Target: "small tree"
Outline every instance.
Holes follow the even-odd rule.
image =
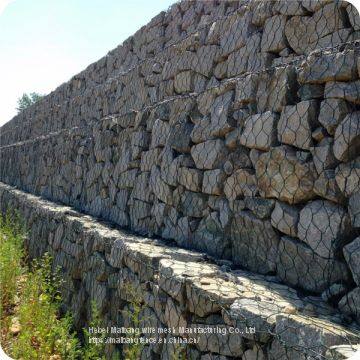
[[[19,113],[20,112],[40,100],[44,95],[39,94],[35,92],[34,92],[27,94],[28,93],[24,93],[18,100],[18,105],[17,109]]]

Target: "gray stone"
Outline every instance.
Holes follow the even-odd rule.
[[[355,6],[350,3],[346,6],[346,11],[348,15],[352,27],[356,32],[356,30],[360,30],[360,22],[359,13]]]
[[[258,84],[259,78],[258,74],[250,74],[240,79],[236,83],[236,89],[234,103],[234,108],[238,108],[249,103],[253,103],[256,102],[256,95]]]
[[[159,148],[155,148],[147,151],[142,152],[141,157],[140,170],[144,172],[145,171],[150,171],[154,164],[155,165],[160,165],[159,162],[160,155],[161,151]]]
[[[322,84],[314,84],[306,83],[301,86],[298,91],[298,95],[301,99],[301,101],[304,101],[314,99],[323,98],[324,94],[324,85]]]
[[[360,287],[356,287],[356,288],[344,296],[340,301],[338,305],[340,311],[355,318],[357,322],[360,322]]]
[[[335,171],[335,176],[336,182],[339,188],[344,194],[346,197],[350,197],[353,194],[358,191],[360,184],[360,156],[354,160],[348,163],[343,163],[338,166]]]
[[[207,194],[216,195],[220,195],[222,194],[223,186],[224,181],[226,177],[225,173],[220,169],[215,169],[213,170],[205,171],[203,177],[202,192]]]
[[[314,198],[313,188],[315,179],[315,171],[313,163],[309,162],[304,162],[298,159],[294,150],[287,146],[281,146],[272,149],[268,152],[260,156],[255,166],[256,172],[256,176],[261,197],[275,198],[293,204],[305,201]]]
[[[337,159],[341,161],[348,161],[353,159],[360,154],[360,112],[355,112],[346,116],[336,129],[334,139],[334,154]]]
[[[297,0],[289,2],[285,2],[280,0],[275,2],[273,9],[283,15],[289,15],[293,16],[298,15],[306,15],[306,11],[302,6],[302,2]]]
[[[339,162],[335,157],[333,151],[333,138],[324,138],[319,144],[311,149],[311,152],[313,156],[313,161],[318,174],[321,174],[324,170],[331,169],[335,168]]]
[[[274,210],[271,215],[271,223],[273,227],[286,234],[292,236],[297,236],[297,227],[299,216],[299,211],[296,207],[277,201],[276,201]]]
[[[354,358],[356,355],[360,350],[360,346],[358,345],[339,345],[335,346],[332,346],[328,349],[326,353],[326,357],[330,359],[344,360]]]
[[[170,131],[167,143],[170,147],[179,152],[184,153],[190,153],[191,141],[190,135],[193,129],[193,125],[184,121],[180,121],[174,125],[172,125]]]
[[[351,223],[353,227],[360,228],[360,192],[356,192],[358,193],[355,193],[350,197],[348,206],[349,210],[350,220],[351,218]]]
[[[336,98],[343,99],[355,104],[360,104],[360,79],[352,82],[327,82],[325,86],[325,98]]]
[[[170,124],[159,119],[156,119],[153,126],[152,130],[151,147],[152,148],[154,148],[160,146],[164,146],[166,143],[170,133]]]
[[[276,134],[276,128],[278,117],[275,113],[268,111],[264,113],[251,116],[246,119],[244,129],[240,137],[240,143],[244,146],[251,148],[255,148],[261,150],[268,150],[277,143]]]
[[[341,99],[337,99],[329,98],[321,102],[320,111],[318,121],[325,127],[327,131],[330,135],[334,135],[336,129],[338,125],[345,117],[349,113],[350,109],[348,105],[345,101]]]
[[[283,15],[276,15],[267,19],[265,22],[262,38],[261,45],[261,51],[277,52],[277,53],[286,48],[285,28],[287,17]]]
[[[343,284],[338,284],[336,283],[332,285],[321,294],[321,297],[324,301],[328,302],[335,301],[339,299],[339,297],[342,297],[347,291],[347,287]]]
[[[336,203],[345,204],[345,198],[340,190],[338,185],[335,179],[335,171],[331,169],[322,172],[317,179],[314,184],[314,192],[318,195],[328,200],[332,201]]]
[[[319,142],[325,138],[328,134],[326,130],[322,127],[317,127],[312,133],[312,138],[317,142]]]
[[[302,149],[309,150],[312,145],[312,131],[315,127],[318,110],[318,104],[316,100],[311,100],[309,101],[303,101],[294,106],[287,106],[283,109],[277,128],[279,141],[283,143],[295,146]]]
[[[181,212],[187,216],[196,217],[200,217],[204,216],[204,210],[206,209],[207,205],[206,197],[202,194],[189,191],[184,191],[181,195],[181,199],[180,208]]]
[[[312,248],[315,253],[324,258],[334,258],[337,251],[344,241],[349,233],[350,224],[349,217],[344,208],[331,202],[324,200],[316,200],[306,205],[300,212],[298,227],[298,237]]]
[[[210,124],[211,128],[210,135],[215,136],[221,137],[225,135],[232,130],[235,124],[231,121],[231,117],[228,115],[231,105],[233,97],[233,91],[230,91],[216,98],[211,108],[211,120]]]
[[[264,274],[274,271],[276,266],[277,248],[279,239],[271,225],[270,220],[261,220],[257,218],[249,212],[241,211],[235,215],[231,225],[231,230],[230,235],[232,246],[232,259],[234,263],[256,272]]]
[[[194,145],[191,149],[191,155],[195,162],[197,169],[213,169],[220,166],[223,163],[228,151],[223,140],[218,139],[216,140],[209,140],[203,143],[197,144],[199,145]]]
[[[256,195],[257,191],[257,183],[254,170],[250,169],[238,169],[229,177],[225,180],[224,187],[224,192],[226,197],[230,200],[235,200],[239,196],[252,196]]]
[[[360,237],[358,237],[350,243],[345,246],[344,245],[343,251],[345,259],[349,266],[354,280],[359,287],[360,285]]]
[[[175,91],[179,94],[192,92],[194,87],[194,72],[190,70],[186,71],[181,72],[175,76],[174,83],[174,87]]]
[[[236,129],[226,134],[225,139],[225,144],[227,148],[231,150],[235,150],[239,145],[240,144],[239,142],[241,134],[241,130],[240,128],[236,128]]]
[[[161,177],[160,169],[158,167],[154,166],[151,170],[151,176],[150,174],[149,184],[150,188],[156,197],[163,202],[170,205],[172,204],[172,192],[171,187],[162,180]]]
[[[201,189],[202,182],[203,176],[203,172],[197,169],[188,168],[184,167],[180,167],[178,171],[178,183],[182,185],[187,189],[191,191],[200,191]]]
[[[344,263],[334,259],[326,259],[319,256],[308,246],[304,243],[289,237],[285,236],[281,238],[278,249],[278,258],[276,264],[277,274],[282,281],[292,286],[298,286],[306,290],[320,294],[322,292],[334,283],[346,281],[349,277],[347,269]]]
[[[274,207],[276,201],[268,199],[264,199],[260,197],[247,197],[246,195],[245,200],[245,207],[250,210],[251,210],[253,214],[257,217],[261,219],[270,218],[270,216]]]

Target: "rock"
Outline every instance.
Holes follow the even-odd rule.
[[[160,170],[157,166],[153,166],[151,170],[151,176],[150,174],[149,184],[150,188],[156,197],[163,202],[170,205],[172,204],[172,191],[171,187],[164,182],[161,178],[161,175]]]
[[[196,144],[201,143],[207,140],[215,138],[210,134],[212,130],[210,120],[208,116],[204,116],[198,123],[196,123],[190,135],[192,142]]]
[[[170,134],[170,127],[169,123],[166,122],[159,119],[156,119],[153,126],[152,130],[152,134],[151,143],[150,147],[153,148],[160,146],[164,146],[165,145]]]
[[[338,301],[340,297],[341,297],[347,292],[347,288],[345,285],[336,283],[332,285],[321,294],[321,298],[326,302],[331,302]]]
[[[190,70],[186,71],[184,71],[177,74],[174,79],[174,87],[175,91],[179,94],[192,92],[194,87],[194,72]]]
[[[207,203],[206,198],[207,197],[202,194],[189,191],[185,191],[181,194],[181,198],[180,209],[183,214],[187,216],[194,217],[203,217],[204,215],[204,210],[206,209]]]
[[[202,192],[207,194],[216,195],[220,195],[222,194],[223,186],[224,181],[226,177],[225,173],[220,169],[215,169],[213,170],[205,171],[204,174],[202,186]]]
[[[312,138],[317,142],[319,142],[325,138],[328,134],[326,130],[322,127],[317,127],[312,133]]]
[[[178,183],[182,185],[187,189],[191,191],[200,191],[203,177],[203,172],[197,169],[188,168],[184,167],[180,167],[178,171]]]
[[[224,184],[224,192],[226,197],[230,200],[235,200],[239,196],[252,196],[256,195],[257,191],[257,183],[255,175],[254,170],[250,169],[237,169],[231,176],[227,178]]]
[[[334,139],[334,154],[337,159],[341,161],[348,161],[353,159],[360,154],[360,112],[353,112],[355,113],[348,114],[336,129]]]
[[[150,171],[153,165],[159,165],[160,152],[161,152],[159,148],[154,148],[156,149],[150,149],[152,150],[142,152],[141,157],[140,169],[142,172],[149,171]]]
[[[314,358],[324,358],[326,353],[331,346],[343,344],[346,342],[353,342],[349,339],[356,339],[355,331],[353,332],[340,325],[338,325],[326,319],[320,319],[297,315],[282,314],[277,317],[276,326],[274,331],[275,335],[275,339],[272,343],[269,353],[269,359],[273,360],[282,359],[292,359],[300,360]]]
[[[339,188],[344,194],[346,197],[350,197],[354,193],[358,191],[360,184],[360,156],[354,160],[348,163],[343,163],[338,166],[335,171],[335,176],[336,182]]]
[[[275,204],[275,200],[264,199],[260,197],[250,197],[246,196],[245,199],[245,207],[250,210],[251,210],[253,214],[257,217],[261,219],[270,218],[273,209]]]
[[[325,98],[336,98],[343,99],[355,104],[360,104],[360,80],[350,82],[330,82],[326,83],[325,88]]]
[[[265,52],[266,51],[278,53],[286,47],[285,28],[287,17],[283,15],[276,15],[267,19],[265,23],[261,43],[261,51]]]
[[[244,105],[256,102],[256,95],[258,84],[259,78],[258,74],[250,74],[236,82],[236,89],[234,103],[234,108],[239,108]]]
[[[240,211],[239,213],[234,215],[234,218],[231,224],[230,237],[232,245],[232,259],[235,264],[243,266],[249,270],[264,274],[274,271],[276,266],[277,249],[279,238],[273,229],[269,220],[261,220],[257,218],[249,212],[245,211]]]
[[[283,107],[289,104],[293,103],[293,98],[296,93],[296,76],[294,67],[289,65],[290,66],[276,67],[273,71],[267,71],[260,74],[259,79],[259,84],[257,94],[257,111],[262,113],[268,111],[281,112]]]
[[[307,204],[300,212],[298,227],[298,237],[312,248],[315,253],[324,258],[334,258],[337,251],[344,241],[349,233],[350,224],[349,217],[345,209],[340,206],[325,200],[317,200]]]
[[[239,141],[241,134],[241,130],[240,128],[236,128],[236,129],[228,133],[225,138],[225,143],[226,147],[230,150],[235,150],[239,145],[240,144]]]
[[[314,13],[313,16],[294,16],[289,20],[287,22],[285,28],[285,34],[288,42],[293,50],[298,54],[302,54],[311,51],[319,40],[329,34],[339,29],[345,28],[345,18],[338,5],[334,3],[330,3],[321,8]]]
[[[318,104],[316,100],[312,100],[308,101],[303,101],[294,106],[288,106],[284,107],[279,121],[277,126],[279,142],[295,146],[302,149],[309,150],[312,145],[312,131],[316,125],[316,120],[318,112]]]
[[[356,32],[356,30],[360,30],[360,22],[359,13],[355,6],[350,3],[348,3],[348,5],[346,7],[346,11],[348,15],[352,27]]]
[[[344,245],[343,251],[345,259],[349,266],[355,282],[359,287],[360,285],[360,237],[358,237],[350,243],[345,246]]]
[[[323,83],[333,81],[350,81],[356,77],[357,69],[356,56],[353,50],[347,50],[343,52],[316,52],[307,57],[302,64],[298,79],[300,83]]]
[[[123,188],[132,188],[134,185],[136,179],[139,172],[138,169],[131,169],[120,174],[118,178],[118,182],[117,184],[120,189]]]
[[[321,102],[320,111],[319,115],[318,120],[326,129],[330,135],[334,135],[336,129],[338,125],[345,117],[350,111],[350,108],[346,102],[342,99],[338,99],[328,98]]]
[[[360,228],[360,192],[356,192],[358,193],[355,193],[350,197],[348,206],[349,210],[350,220],[351,218],[351,223],[353,227]]]
[[[164,319],[166,320],[166,324],[171,327],[174,331],[173,335],[179,335],[179,331],[182,327],[186,328],[188,326],[187,322],[186,317],[181,308],[169,297],[168,297],[166,302]]]
[[[302,6],[302,2],[298,1],[284,2],[280,0],[280,1],[275,2],[274,7],[273,6],[274,11],[278,12],[283,15],[289,15],[293,16],[298,15],[306,15],[306,11]]]
[[[240,137],[240,144],[247,147],[251,148],[255,148],[261,150],[268,150],[277,143],[276,134],[276,128],[278,117],[275,113],[268,111],[262,114],[258,114],[251,116],[246,119],[244,129]]]
[[[335,168],[339,162],[335,157],[333,153],[333,138],[324,138],[319,144],[311,149],[311,153],[313,154],[313,161],[318,174],[321,174],[324,170],[331,169]]]
[[[184,121],[180,121],[176,124],[171,126],[167,143],[170,147],[179,152],[184,153],[190,153],[191,141],[190,135],[193,129],[193,125]]]
[[[231,117],[228,115],[231,105],[233,97],[233,91],[230,91],[216,98],[211,108],[211,129],[210,136],[216,136],[221,137],[225,135],[232,130],[235,124],[231,121]]]
[[[314,99],[323,98],[324,94],[324,85],[322,84],[315,84],[305,83],[300,87],[298,91],[298,95],[301,99],[301,101],[304,101]]]
[[[315,179],[315,171],[313,163],[309,162],[304,162],[298,159],[294,150],[286,145],[273,148],[268,152],[261,155],[258,160],[255,167],[256,171],[256,175],[261,196],[269,198],[276,198],[282,201],[288,202],[290,204],[294,204],[312,199],[314,196],[313,188]]]
[[[134,183],[134,186],[131,195],[132,198],[137,199],[148,202],[152,202],[153,200],[153,195],[151,189],[150,191],[149,183],[150,173],[148,172],[143,172],[138,175]],[[121,206],[121,210],[125,210],[124,203],[121,201],[125,200],[126,194],[127,193],[122,192],[121,194],[120,191],[118,195],[122,196],[122,198],[119,197],[120,202]]]
[[[360,346],[358,345],[335,345],[337,346],[332,346],[327,350],[326,354],[326,358],[332,359],[343,360],[354,358],[356,355],[356,353],[360,351]]]
[[[271,215],[271,223],[273,227],[286,234],[292,236],[297,236],[297,227],[299,216],[299,211],[297,208],[278,201],[276,201],[274,210]]]
[[[170,147],[166,146],[161,153],[159,161],[160,162],[161,178],[166,184],[173,186],[178,186],[178,174],[179,168],[181,164],[181,157],[176,157],[175,153]]]
[[[223,140],[218,139],[216,140],[209,140],[200,144],[192,146],[191,151],[191,155],[193,158],[198,169],[213,169],[220,166],[223,163],[228,151]]]
[[[360,322],[360,287],[356,287],[355,289],[351,291],[343,297],[340,301],[338,305],[340,311],[355,318],[357,322]]]
[[[21,331],[22,327],[21,325],[18,317],[13,317],[11,320],[11,325],[9,329],[10,334],[14,336],[18,335]]]
[[[324,170],[320,175],[314,184],[314,192],[318,195],[328,200],[332,201],[336,203],[345,204],[345,197],[341,192],[335,179],[335,172],[332,168],[328,170]]]
[[[285,236],[280,239],[278,251],[277,270],[277,274],[282,281],[292,286],[298,286],[306,290],[320,294],[332,284],[338,282],[342,283],[348,279],[348,272],[344,263],[334,259],[325,259],[319,256],[308,246],[304,243],[289,237]]]

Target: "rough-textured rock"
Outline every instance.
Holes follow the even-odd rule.
[[[360,228],[360,192],[356,192],[358,193],[355,193],[350,197],[348,205],[350,218],[352,226],[356,228]]]
[[[359,308],[360,300],[360,287],[358,287],[353,290],[345,295],[340,301],[338,305],[342,312],[343,312],[348,315],[349,315],[353,316],[358,322],[360,319],[360,306]]]
[[[278,119],[277,115],[269,111],[261,114],[258,114],[248,117],[245,122],[244,129],[240,137],[240,144],[247,147],[251,148],[255,148],[261,150],[268,150],[277,143],[276,134],[276,128]]]
[[[285,15],[276,15],[270,18],[265,21],[264,29],[262,37],[261,46],[261,51],[279,52],[285,48],[286,48],[285,32],[284,32],[287,19]]]
[[[360,104],[360,80],[350,82],[327,82],[325,86],[325,98],[334,98],[343,99],[351,103]]]
[[[355,112],[346,116],[336,129],[334,137],[334,154],[337,159],[341,161],[348,161],[353,159],[359,155],[360,149],[360,112]]]
[[[279,141],[283,143],[295,146],[302,149],[309,150],[312,145],[312,138],[311,134],[316,124],[318,109],[318,103],[314,100],[300,102],[294,106],[285,106],[282,112],[277,127]]]
[[[297,236],[297,228],[299,216],[299,211],[296,207],[288,205],[279,201],[276,201],[274,209],[271,214],[271,223],[273,227],[286,234],[292,236]]]
[[[328,201],[316,200],[306,205],[300,212],[298,227],[298,237],[312,248],[315,253],[324,258],[333,258],[339,248],[346,238],[350,229],[349,217],[345,209]]]
[[[345,259],[349,265],[351,271],[353,276],[353,278],[357,285],[360,286],[360,236],[353,241],[345,246],[344,245],[343,251]]]
[[[198,169],[213,169],[219,167],[223,162],[228,152],[223,141],[219,139],[217,140],[209,140],[203,143],[197,144],[199,145],[194,145],[191,149],[191,155]]]
[[[346,202],[345,196],[343,194],[340,190],[335,178],[335,171],[331,169],[327,170],[324,170],[317,179],[314,184],[314,192],[321,197],[334,202],[342,204]]]
[[[343,192],[346,197],[350,197],[354,193],[358,191],[360,184],[360,156],[354,160],[348,163],[343,163],[338,166],[335,171],[335,176],[336,182],[339,187],[339,189]]]
[[[318,174],[321,174],[324,170],[331,169],[335,168],[339,161],[335,157],[333,151],[333,138],[325,138],[320,141],[318,145],[312,148],[311,151],[313,155],[313,161]]]
[[[183,185],[186,189],[193,191],[200,191],[203,178],[203,172],[197,169],[195,169],[184,167],[180,167],[178,171],[178,180],[179,184]]]
[[[276,264],[277,249],[279,238],[273,229],[269,220],[262,220],[258,219],[249,212],[243,211],[235,215],[231,225],[232,260],[236,264],[241,265],[248,269],[261,273],[267,273],[275,270]]]
[[[262,196],[278,199],[292,204],[305,201],[314,197],[313,188],[315,177],[315,170],[312,162],[304,162],[298,159],[295,152],[292,148],[285,146],[281,146],[272,149],[268,152],[260,156],[255,166],[259,189]]]
[[[229,115],[229,109],[231,105],[233,97],[233,90],[220,96],[215,99],[211,109],[211,133],[210,131],[211,136],[223,136],[229,132],[233,129],[233,124]]]
[[[225,180],[224,187],[224,193],[226,197],[230,200],[234,200],[240,196],[254,196],[257,192],[257,184],[255,175],[254,170],[250,169],[238,169],[229,177]]]
[[[209,170],[204,172],[204,174],[202,186],[202,192],[207,194],[216,195],[221,195],[222,193],[224,181],[226,177],[225,173],[220,169],[216,169],[212,170]]]

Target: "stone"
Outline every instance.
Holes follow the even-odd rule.
[[[328,134],[326,130],[322,127],[317,127],[312,133],[312,138],[317,142],[321,142]]]
[[[354,280],[357,285],[360,286],[360,237],[357,237],[357,238],[345,246],[344,245],[343,252],[346,261],[349,266]]]
[[[166,145],[161,153],[159,161],[160,163],[161,179],[169,185],[174,186],[178,186],[178,174],[179,168],[181,164],[181,158],[176,156],[175,151]]]
[[[239,141],[241,134],[241,130],[240,128],[236,128],[236,129],[226,134],[225,139],[225,143],[226,147],[230,150],[235,150],[240,144],[239,145]]]
[[[177,93],[180,94],[192,92],[194,87],[194,72],[190,70],[186,71],[184,71],[179,73],[175,76],[174,83],[174,88]]]
[[[360,186],[360,157],[357,157],[356,159],[350,162],[346,163],[339,164],[335,171],[335,176],[336,182],[340,190],[346,197],[350,197],[356,192],[357,192]]]
[[[226,177],[225,173],[220,169],[216,169],[212,170],[204,171],[203,178],[202,188],[202,192],[206,194],[217,195],[221,195],[223,190],[223,184]]]
[[[316,120],[318,112],[318,104],[316,100],[310,100],[308,101],[303,101],[294,106],[288,106],[284,107],[277,125],[278,135],[278,140],[283,143],[295,146],[308,151],[313,144],[312,139],[312,131],[316,125]]]
[[[170,127],[169,123],[166,122],[159,119],[156,119],[153,126],[152,133],[151,143],[150,147],[153,148],[160,146],[164,146],[165,145],[170,134]]]
[[[264,199],[260,197],[250,197],[246,196],[245,199],[245,207],[250,210],[251,210],[253,214],[257,217],[261,219],[270,218],[270,216],[274,207],[276,201],[268,199]]]
[[[360,192],[356,192],[358,193],[355,193],[350,197],[348,206],[349,210],[350,220],[351,218],[351,223],[353,227],[358,228],[360,227]]]
[[[341,161],[348,161],[353,159],[360,154],[360,112],[354,112],[347,115],[344,119],[338,126],[336,129],[334,137],[334,154],[337,159]]]
[[[347,287],[343,284],[339,284],[335,283],[336,284],[333,284],[321,294],[321,298],[326,302],[335,302],[339,300],[347,291]]]
[[[294,204],[312,199],[315,195],[313,191],[314,182],[316,178],[314,166],[312,162],[305,162],[298,159],[294,150],[285,145],[273,148],[268,152],[260,155],[255,167],[256,171],[256,177],[258,181],[258,186],[261,196],[268,198],[276,198],[290,204]]]
[[[326,259],[319,256],[308,246],[304,243],[288,236],[285,236],[280,239],[278,250],[278,258],[276,264],[277,274],[280,279],[289,285],[299,287],[305,290],[320,294],[331,285],[338,282],[346,282],[349,277],[346,265],[338,260],[332,259]]]
[[[211,134],[212,129],[211,126],[210,120],[208,116],[205,116],[198,122],[194,126],[190,136],[193,143],[198,144],[214,138]]]
[[[321,101],[320,111],[319,115],[318,120],[325,128],[330,135],[334,135],[337,127],[342,121],[345,117],[350,111],[350,108],[346,102],[341,99],[329,98]]]
[[[257,110],[261,113],[268,111],[281,112],[283,107],[289,104],[293,103],[293,98],[296,93],[296,75],[294,67],[290,65],[281,67],[277,67],[273,70],[268,70],[260,74],[259,79],[259,84],[257,94]]]
[[[118,182],[117,184],[120,189],[123,188],[132,188],[134,185],[136,179],[139,172],[138,169],[131,169],[120,174],[118,178]]]
[[[189,153],[191,146],[191,140],[190,135],[193,129],[193,125],[184,121],[179,121],[179,122],[171,126],[168,139],[166,144],[178,152],[185,153]]]
[[[143,151],[141,155],[140,169],[142,172],[149,171],[150,171],[153,166],[156,165],[160,165],[159,162],[161,150],[159,148],[155,148],[147,151]]]
[[[293,16],[298,15],[306,15],[306,11],[302,6],[302,2],[300,1],[293,1],[289,2],[277,1],[274,5],[274,11],[278,12],[283,15],[289,15]]]
[[[352,27],[356,32],[356,30],[360,30],[360,22],[359,13],[356,7],[350,3],[348,3],[348,5],[346,7],[346,11],[348,15]]]
[[[285,26],[285,32],[286,38],[292,49],[298,54],[306,53],[311,51],[319,40],[329,34],[339,29],[345,28],[345,18],[338,5],[334,3],[329,3],[318,10],[311,16],[294,16],[288,20]]]
[[[285,27],[287,21],[287,17],[283,15],[275,15],[275,16],[268,18],[265,22],[261,43],[261,51],[265,52],[265,51],[277,53],[286,48]]]
[[[317,179],[314,184],[314,192],[321,197],[339,204],[344,204],[346,199],[340,190],[338,185],[335,179],[335,170],[329,169],[330,170],[325,170],[321,173]]]
[[[333,81],[350,81],[356,76],[357,70],[356,56],[353,50],[347,50],[343,52],[333,52],[333,51],[313,53],[302,63],[298,78],[300,83],[323,83]]]
[[[279,240],[278,236],[275,232],[269,220],[261,220],[257,218],[249,212],[245,211],[241,211],[233,216],[234,218],[231,224],[230,237],[232,245],[232,259],[235,264],[243,266],[252,271],[264,274],[274,271],[276,267],[277,248]]]
[[[200,191],[201,189],[202,182],[203,178],[203,172],[197,169],[195,169],[184,167],[180,167],[178,171],[178,183],[184,186],[187,190],[194,191]]]
[[[213,169],[219,167],[223,163],[228,151],[223,140],[219,139],[215,140],[209,140],[200,144],[192,146],[191,151],[191,155],[198,169]]]
[[[354,358],[360,350],[360,346],[358,345],[335,345],[337,346],[332,346],[327,350],[326,355],[327,358],[332,359],[344,360]]]
[[[150,190],[149,183],[150,173],[148,172],[143,172],[138,175],[134,183],[134,186],[131,195],[131,197],[137,199],[148,202],[152,202],[153,198],[152,191]]]
[[[341,312],[348,315],[352,316],[357,320],[355,321],[360,322],[360,287],[357,287],[351,291],[344,296],[339,302],[338,306]]]
[[[343,99],[351,103],[360,104],[360,80],[349,82],[327,82],[325,86],[325,98],[336,98]]]
[[[225,180],[224,187],[224,193],[228,200],[232,201],[233,200],[240,196],[252,196],[256,195],[257,191],[257,183],[254,170],[250,169],[238,169],[229,177]]]
[[[260,114],[258,114],[248,117],[245,122],[244,129],[240,137],[240,144],[247,147],[251,148],[255,148],[261,150],[269,150],[273,146],[277,144],[276,133],[276,129],[278,118],[278,116],[270,111]]]
[[[273,227],[286,234],[290,236],[297,237],[297,228],[299,216],[299,209],[294,206],[291,206],[285,203],[279,202],[281,201],[276,201],[274,209],[271,215],[271,223]]]
[[[150,188],[156,197],[163,202],[170,205],[172,204],[172,191],[171,187],[162,180],[160,170],[157,166],[153,166],[150,176],[149,183]]]
[[[210,135],[213,136],[217,136],[221,137],[225,135],[232,130],[235,124],[231,121],[231,117],[228,115],[230,106],[232,102],[233,96],[233,91],[230,91],[216,98],[211,108],[211,119],[210,123],[211,128]]]
[[[202,194],[185,190],[181,195],[180,209],[183,214],[187,216],[194,217],[198,217],[200,218],[204,216],[204,210],[206,209],[207,205],[206,197]]]
[[[324,85],[322,84],[316,84],[306,83],[302,85],[301,85],[298,91],[298,95],[301,99],[301,101],[305,101],[307,100],[323,98],[324,94]]]
[[[321,174],[324,170],[331,169],[335,168],[339,162],[335,157],[333,151],[333,138],[325,138],[316,146],[310,149],[313,156],[313,161],[318,174]]]
[[[315,201],[308,203],[300,212],[298,227],[298,237],[312,248],[315,253],[324,258],[334,258],[338,250],[345,240],[349,233],[350,223],[349,217],[344,208],[331,202],[324,200],[315,200]]]
[[[234,103],[234,108],[239,108],[247,104],[256,102],[256,95],[258,84],[259,78],[258,74],[250,74],[236,81],[236,87]]]

